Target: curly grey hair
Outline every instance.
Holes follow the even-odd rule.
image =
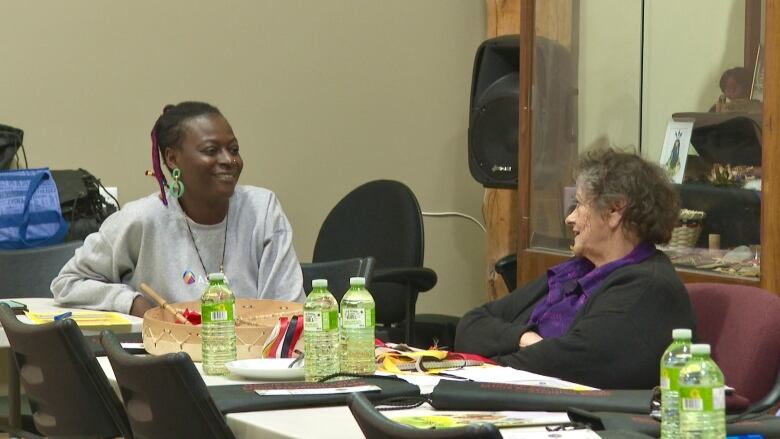
[[[574,169],[574,175],[577,186],[582,188],[587,201],[592,202],[598,211],[605,212],[609,207],[625,203],[621,226],[626,232],[636,234],[641,240],[656,244],[669,242],[672,230],[677,225],[680,206],[679,196],[662,168],[645,160],[634,153],[621,152],[611,148],[599,148],[583,153]]]

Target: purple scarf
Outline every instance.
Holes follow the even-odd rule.
[[[547,274],[549,291],[547,296],[534,308],[528,324],[535,326],[538,333],[544,338],[558,338],[567,332],[576,314],[589,298],[603,283],[610,274],[619,268],[644,261],[655,252],[655,247],[651,244],[644,242],[638,245],[626,256],[597,268],[588,260],[584,258],[576,258],[549,269]]]

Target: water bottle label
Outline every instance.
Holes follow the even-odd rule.
[[[323,330],[323,324],[322,313],[318,311],[304,311],[304,331],[312,331],[319,332]]]
[[[703,399],[699,398],[682,398],[682,408],[681,406],[682,411],[704,411],[704,404]]]
[[[353,308],[342,310],[342,327],[347,328],[354,329],[373,328],[375,325],[375,309]]]
[[[725,408],[725,391],[724,387],[713,388],[701,387],[681,387],[679,391],[681,403],[680,411],[706,411],[721,410]]]
[[[664,367],[661,374],[660,381],[660,388],[667,390],[676,390],[679,386],[679,376],[681,368],[673,367]]]
[[[304,331],[309,331],[320,332],[332,330],[338,328],[338,313],[335,311],[328,311],[324,312],[320,311],[304,311]]]
[[[713,407],[714,409],[719,410],[725,409],[725,387],[721,387],[712,389]]]
[[[204,323],[234,321],[234,302],[216,302],[218,303],[205,304],[201,304],[202,323]]]

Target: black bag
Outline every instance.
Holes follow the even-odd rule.
[[[378,401],[392,398],[413,397],[419,397],[420,393],[419,387],[394,376],[371,376],[338,381],[331,381],[323,383],[299,382],[278,382],[258,384],[214,386],[207,388],[216,405],[223,414],[253,411],[272,410],[340,405],[345,405],[348,394],[342,393],[333,394],[285,395],[260,395],[254,390],[289,389],[303,389],[348,387],[354,385],[375,385],[381,389],[377,392],[367,392],[363,394],[371,401]]]
[[[431,405],[438,410],[480,410],[501,411],[510,410],[533,411],[564,411],[571,406],[596,411],[611,411],[629,413],[649,413],[654,390],[608,390],[582,391],[523,385],[482,382],[467,382],[447,380],[441,380],[435,387],[431,395]]]
[[[21,144],[22,146],[24,132],[20,129],[5,125],[0,124],[0,169],[6,169],[10,168],[12,160]]]
[[[88,235],[98,230],[103,221],[111,214],[117,210],[118,202],[116,206],[107,202],[105,198],[100,192],[102,185],[99,179],[84,169],[76,170],[52,170],[51,173],[56,183],[61,204],[62,216],[69,222],[70,228],[66,241],[75,240],[83,240]]]

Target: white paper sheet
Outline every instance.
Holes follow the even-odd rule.
[[[381,391],[380,387],[373,385],[363,385],[361,386],[333,387],[331,388],[313,388],[291,389],[280,389],[258,390],[254,391],[259,395],[310,395],[337,394],[363,392]]]
[[[496,382],[508,384],[528,385],[577,390],[597,390],[597,389],[547,376],[541,375],[507,367],[497,366],[484,366],[480,367],[470,367],[459,369],[448,370],[446,373],[479,382]]]

